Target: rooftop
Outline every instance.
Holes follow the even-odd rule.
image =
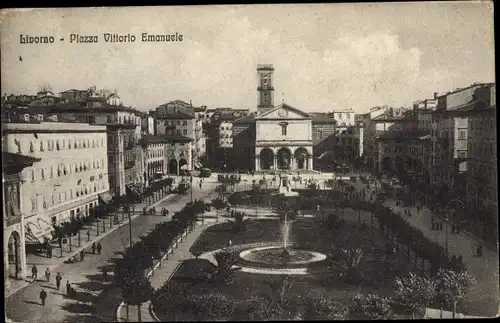
[[[413,131],[391,131],[384,133],[377,137],[377,139],[381,140],[402,139],[426,139],[426,136],[428,136],[430,132],[423,130],[417,130]]]

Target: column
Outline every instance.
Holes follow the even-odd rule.
[[[274,170],[277,170],[277,156],[274,156],[273,162],[273,166]]]
[[[26,277],[26,254],[24,230],[23,222],[21,222],[20,239],[18,248],[19,256],[18,254],[19,260],[19,264],[20,270],[18,274],[18,278],[21,279],[25,279]]]
[[[313,170],[313,157],[312,155],[308,155],[308,161],[307,166],[308,170]]]
[[[257,156],[255,158],[255,168],[256,172],[258,170],[260,170],[260,158],[261,157]]]
[[[296,164],[295,166],[296,161],[294,156],[292,154],[290,161],[290,168],[292,171],[296,169]]]
[[[10,288],[9,271],[8,251],[8,244],[9,243],[4,243],[4,286],[5,290],[8,290]],[[5,242],[5,238],[4,237],[4,242]]]
[[[176,174],[179,175],[180,173],[179,161],[177,160],[176,159],[177,163],[176,164],[177,170]]]

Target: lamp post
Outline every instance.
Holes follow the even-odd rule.
[[[135,205],[132,205],[131,208],[129,204],[128,206],[128,210],[129,226],[129,241],[130,249],[132,246],[132,230],[131,217],[131,213],[135,211]]]

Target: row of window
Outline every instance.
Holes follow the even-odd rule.
[[[187,120],[166,120],[164,124],[166,126],[173,126],[177,125],[179,126],[181,125],[186,126],[187,124]],[[160,123],[160,121],[157,122]]]
[[[38,150],[42,152],[47,150],[48,151],[67,149],[88,148],[93,148],[100,147],[104,146],[104,140],[102,137],[100,140],[96,139],[77,139],[72,141],[71,139],[53,140],[47,140],[46,142],[41,139],[38,146],[35,141],[30,141],[30,152],[34,152]]]
[[[78,198],[84,197],[92,194],[97,193],[97,190],[105,189],[107,183],[101,182],[97,183],[80,187],[73,189],[69,189],[69,191],[59,192],[54,192],[49,196],[43,194],[41,198],[41,202],[42,209],[50,208],[58,204]],[[38,201],[38,197],[32,197],[31,200],[31,211],[34,212],[38,211],[38,207],[39,205]]]
[[[167,130],[166,133],[168,135],[182,135],[187,136],[188,134],[188,133],[187,129],[183,129],[183,130],[178,129],[176,130]]]
[[[63,163],[56,166],[49,166],[46,168],[44,167],[40,168],[40,179],[43,180],[49,178],[59,177],[75,173],[84,172],[93,169],[100,169],[105,167],[104,159],[100,159],[102,160],[84,161],[78,163],[74,162],[68,165]],[[31,171],[31,181],[33,182],[37,180],[36,172],[36,168],[32,166]]]
[[[164,150],[162,149],[160,150],[148,150],[147,154],[148,158],[152,158],[165,156],[164,155]]]

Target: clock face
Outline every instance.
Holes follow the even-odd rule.
[[[279,116],[284,117],[287,115],[287,111],[284,109],[280,109],[278,112]]]

